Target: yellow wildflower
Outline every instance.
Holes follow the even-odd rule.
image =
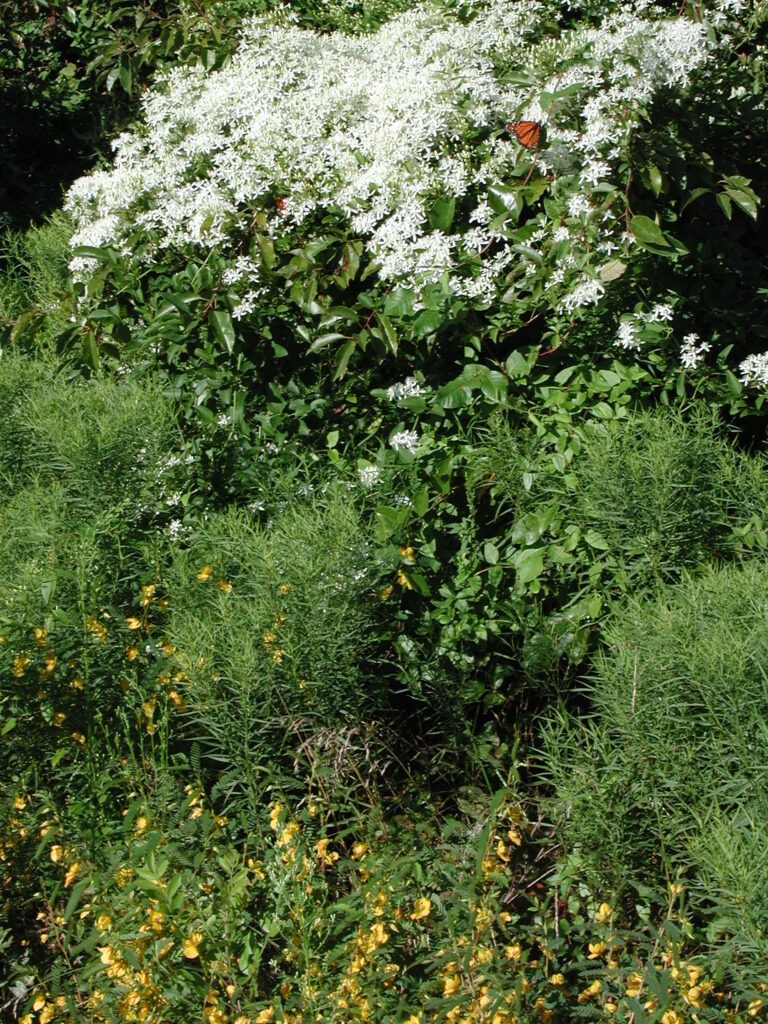
[[[445,997],[448,997],[456,994],[460,988],[460,978],[458,974],[454,974],[444,978],[444,988],[443,993]]]
[[[184,940],[183,947],[184,956],[188,959],[195,959],[199,957],[199,952],[198,947],[203,940],[203,934],[198,932],[193,932]]]
[[[53,863],[57,863],[63,855],[63,849],[60,845],[56,844],[51,847],[49,854],[50,859]]]
[[[522,953],[520,943],[516,942],[509,945],[505,946],[504,951],[507,958],[511,960],[520,960]]]
[[[54,1017],[54,1005],[47,1003],[40,1011],[38,1019],[39,1024],[47,1024]]]
[[[17,678],[19,678],[23,676],[30,659],[25,656],[18,656],[14,658],[12,671],[12,675]]]
[[[551,976],[550,980],[550,984],[556,987],[560,987],[564,985],[566,980],[564,975],[561,973],[556,973]]]
[[[369,850],[367,844],[358,841],[353,844],[352,851],[352,860],[359,860],[363,858]]]
[[[85,746],[86,738],[83,734],[78,731],[72,731],[72,737],[76,742],[82,746]]]
[[[100,931],[104,931],[109,929],[112,923],[111,918],[108,914],[102,913],[96,918],[95,925],[96,929]]]
[[[594,919],[599,923],[605,924],[609,922],[613,914],[613,908],[607,902],[603,902],[599,907]]]
[[[136,630],[140,629],[142,624],[140,620],[136,617],[131,617],[126,618],[126,624],[129,630]]]
[[[318,860],[321,866],[329,866],[336,862],[339,858],[339,854],[335,852],[328,853],[329,838],[321,838],[316,845],[316,851]]]
[[[606,949],[606,943],[602,940],[596,943],[589,943],[588,948],[589,948],[588,959],[597,959]]]
[[[26,799],[22,796],[19,795],[14,798],[13,803],[13,808],[16,810],[23,810],[26,805]]]
[[[410,919],[415,920],[419,920],[427,918],[431,911],[431,901],[425,897],[418,897],[414,903],[414,911],[410,914]]]
[[[602,988],[602,983],[600,979],[596,979],[586,988],[579,994],[577,1001],[581,1004],[598,995]]]
[[[391,595],[393,591],[393,585],[389,585],[379,590],[377,595],[379,600],[383,602],[387,600]]]
[[[682,1016],[673,1010],[669,1010],[664,1012],[661,1019],[663,1024],[684,1024]]]
[[[131,661],[135,660],[139,653],[138,648],[126,644],[125,651],[127,660]]]
[[[66,719],[66,715],[63,711],[58,711],[53,714],[52,719],[52,724],[56,727],[60,727]]]
[[[408,590],[413,590],[413,586],[412,584],[406,575],[402,570],[399,570],[397,576],[396,582],[401,586],[406,588]]]
[[[72,884],[80,876],[81,866],[78,862],[74,862],[70,866],[65,876],[64,884],[65,888]]]
[[[82,691],[84,688],[84,683],[81,677],[77,676],[72,679],[70,684],[72,688],[76,691]]]
[[[197,579],[201,581],[207,581],[211,574],[212,570],[210,565],[204,565],[197,574]]]
[[[135,822],[135,835],[140,836],[145,832],[149,826],[149,820],[144,816],[138,816]]]
[[[763,1005],[763,1000],[758,998],[751,1001],[748,1006],[747,1012],[750,1017],[756,1017]]]
[[[259,1012],[259,1013],[255,1019],[255,1024],[270,1024],[268,1023],[274,1019],[274,1007],[269,1007]]]
[[[219,580],[219,586],[222,592],[226,593],[230,593],[232,590],[232,585],[228,582],[223,579]]]
[[[37,643],[41,646],[45,646],[47,641],[48,634],[48,630],[40,627],[36,627],[34,631],[35,638]]]

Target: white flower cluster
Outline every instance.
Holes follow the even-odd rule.
[[[420,397],[425,393],[425,389],[418,383],[414,377],[408,377],[402,382],[397,383],[389,387],[386,392],[389,400],[397,402],[412,397]]]
[[[428,2],[398,16],[369,36],[319,35],[273,19],[247,22],[240,47],[228,66],[211,73],[179,66],[168,73],[144,101],[143,127],[116,140],[115,168],[79,179],[65,202],[77,225],[72,245],[113,245],[128,255],[134,250],[137,230],[146,236],[141,258],[152,261],[159,249],[219,249],[261,209],[269,214],[268,234],[299,228],[317,214],[340,213],[379,259],[383,279],[406,280],[418,289],[449,274],[453,291],[491,301],[510,266],[522,258],[492,225],[487,188],[507,175],[521,158],[521,148],[506,132],[495,132],[516,115],[547,122],[549,146],[539,157],[539,167],[553,182],[581,167],[581,190],[568,201],[569,216],[580,221],[593,216],[592,188],[610,179],[637,112],[658,90],[685,83],[710,52],[705,28],[683,17],[663,17],[643,2],[621,5],[598,27],[566,31],[560,38],[537,43],[552,0],[471,0],[472,17],[464,22]],[[599,300],[601,286],[585,282],[573,256],[556,264],[553,280],[567,295],[568,311]],[[430,206],[441,196],[470,199],[470,228],[450,234],[429,225]],[[258,266],[252,258],[238,257],[224,282],[242,286],[243,296],[234,316],[248,316],[258,299]],[[622,232],[620,218],[613,217],[602,226],[608,245],[590,251],[608,252]],[[540,107],[541,92],[574,89],[567,104]],[[469,252],[482,258],[475,276],[457,271]],[[70,264],[77,275],[87,278],[94,261],[78,257]],[[561,226],[549,221],[534,245],[543,246]],[[515,68],[536,85],[512,83]],[[486,133],[483,148],[468,141]]]
[[[711,350],[711,344],[707,342],[701,342],[697,333],[691,333],[683,337],[680,353],[680,358],[682,366],[686,369],[695,369],[703,362],[705,354]]]
[[[369,464],[359,468],[358,472],[358,476],[361,484],[364,488],[369,489],[375,486],[379,481],[381,477],[381,470],[377,465]]]
[[[768,387],[768,352],[751,355],[740,364],[739,369],[739,376],[742,382],[747,385]]]
[[[397,451],[404,451],[414,455],[418,449],[420,443],[419,434],[415,431],[404,430],[396,433],[392,436],[389,443]]]

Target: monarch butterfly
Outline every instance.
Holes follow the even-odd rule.
[[[514,135],[522,146],[528,149],[533,149],[537,147],[539,143],[541,134],[542,126],[539,122],[531,120],[521,120],[507,125],[507,129]]]

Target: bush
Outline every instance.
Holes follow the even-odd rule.
[[[768,715],[766,562],[757,560],[742,566],[706,567],[698,578],[687,577],[654,601],[635,601],[616,612],[605,634],[607,649],[597,660],[595,676],[587,691],[592,710],[582,721],[564,722],[547,730],[544,764],[555,789],[561,831],[569,850],[578,850],[593,884],[611,887],[628,897],[627,887],[638,882],[663,892],[669,883],[682,879],[690,883],[699,910],[710,911],[714,896],[721,925],[725,917],[748,949],[758,943],[763,959],[768,955],[765,939],[768,907],[758,886],[765,874],[756,834],[748,834],[748,822],[759,821],[759,805],[768,780],[765,764],[768,746],[765,722]],[[734,833],[734,843],[724,841],[725,833]]]
[[[291,768],[295,757],[313,769],[324,753],[340,752],[352,734],[393,702],[381,666],[372,655],[376,648],[375,570],[361,517],[347,490],[330,488],[308,500],[296,499],[264,526],[257,525],[248,511],[235,509],[212,516],[184,552],[178,553],[168,580],[170,611],[168,633],[183,669],[182,689],[188,702],[190,735],[202,742],[204,751],[236,780],[238,787],[253,788],[264,769]]]

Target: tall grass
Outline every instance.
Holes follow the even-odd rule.
[[[571,851],[578,849],[593,882],[626,891],[628,885],[640,883],[662,890],[680,878],[691,887],[700,910],[716,910],[716,925],[768,957],[768,901],[765,896],[765,797],[768,787],[768,564],[758,559],[743,566],[706,567],[697,578],[687,577],[655,601],[635,601],[614,615],[588,691],[592,709],[586,720],[561,722],[547,730],[544,759],[548,776],[554,787],[563,836]]]

